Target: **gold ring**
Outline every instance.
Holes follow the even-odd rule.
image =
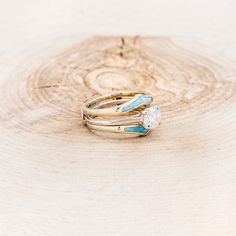
[[[107,95],[94,98],[89,100],[83,105],[82,110],[82,115],[84,124],[90,129],[98,131],[116,133],[126,134],[147,135],[150,130],[154,130],[158,128],[161,118],[159,105],[151,106],[149,105],[153,102],[153,98],[151,94],[141,91],[129,91],[125,92],[121,92],[113,93]]]

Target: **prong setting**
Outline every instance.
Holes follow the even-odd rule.
[[[157,129],[159,125],[161,119],[160,110],[159,106],[152,106],[150,107],[145,109],[142,113],[142,117],[143,125],[146,129],[153,130]]]

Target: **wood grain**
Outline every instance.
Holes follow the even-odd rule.
[[[12,16],[16,10],[15,1],[5,3],[0,15],[0,19],[9,19],[5,26],[0,22],[1,37],[0,42],[0,223],[0,236],[11,235],[123,235],[164,235],[208,235],[235,235],[236,205],[235,201],[236,193],[236,123],[235,119],[236,109],[236,51],[234,39],[236,32],[229,32],[225,25],[233,22],[235,5],[230,1],[220,1],[213,8],[212,18],[218,23],[216,28],[212,28],[212,22],[206,23],[210,13],[203,7],[207,4],[212,7],[214,1],[190,1],[189,10],[195,18],[183,18],[176,12],[167,19],[163,15],[176,7],[183,14],[186,4],[182,1],[171,2],[171,7],[160,1],[150,1],[150,5],[129,1],[127,10],[117,4],[107,12],[103,10],[109,1],[101,1],[103,8],[97,3],[77,1],[58,1],[51,10],[45,1],[36,4],[25,1],[25,8],[19,4],[20,16]],[[113,139],[93,134],[83,126],[80,109],[83,102],[92,96],[118,90],[145,90],[154,94],[156,103],[161,107],[162,121],[159,130],[143,138],[124,139]],[[111,26],[105,25],[104,30],[97,30],[94,18],[99,20],[101,27],[107,19],[106,15],[118,21],[116,30]],[[135,13],[145,12],[146,20],[127,23],[131,7]],[[171,22],[176,28],[176,33],[165,25]],[[224,21],[214,16],[220,13],[225,16]],[[196,28],[204,22],[208,30]],[[211,30],[219,38],[207,36]],[[157,5],[159,14],[150,13]],[[47,9],[43,18],[39,9]],[[166,24],[159,23],[162,18],[166,20]],[[64,10],[66,6],[70,9],[69,14]],[[93,20],[91,28],[85,28],[90,26],[89,19]],[[182,27],[185,22],[191,29]],[[177,33],[183,36],[169,36]],[[195,37],[204,33],[204,37]],[[142,26],[136,30],[138,23]],[[159,36],[164,32],[167,36]]]
[[[174,39],[166,37],[131,37],[98,37],[90,38],[67,49],[61,53],[44,60],[39,66],[24,77],[6,83],[2,90],[4,105],[2,112],[4,127],[25,130],[53,136],[57,134],[66,135],[73,133],[83,134],[84,130],[81,118],[80,109],[84,101],[92,96],[110,93],[111,91],[134,90],[145,90],[155,95],[155,99],[161,107],[164,118],[162,128],[166,124],[170,125],[185,117],[198,117],[212,111],[217,111],[235,101],[235,82],[229,76],[235,75],[235,70],[228,65],[180,46],[180,39],[177,44]],[[92,135],[89,132],[86,136],[89,140]]]

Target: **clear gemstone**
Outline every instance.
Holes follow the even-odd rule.
[[[160,110],[158,106],[153,106],[148,108],[147,108],[143,111],[142,116],[143,124],[146,129],[156,129],[158,126],[160,122],[161,117],[160,112]]]

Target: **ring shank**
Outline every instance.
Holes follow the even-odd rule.
[[[149,106],[152,99],[151,95],[145,92],[141,91],[130,91],[126,92],[122,92],[114,93],[103,96],[98,97],[87,101],[82,108],[83,120],[85,124],[89,129],[98,131],[116,133],[120,133],[141,135],[145,135],[150,131],[143,127],[142,112],[145,107]]]

